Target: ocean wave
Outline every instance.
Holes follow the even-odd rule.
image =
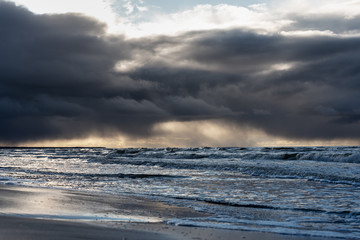
[[[139,148],[115,149],[107,155],[108,159],[115,159],[119,157],[126,158],[147,158],[170,159],[186,159],[190,160],[213,159],[229,159],[252,160],[280,160],[287,161],[302,160],[326,162],[337,162],[360,163],[360,153],[358,147],[280,147],[278,148]]]
[[[216,199],[203,198],[193,197],[171,196],[171,198],[181,200],[185,200],[201,202],[208,204],[211,204],[221,206],[240,208],[258,209],[273,210],[287,211],[300,212],[310,212],[318,214],[318,213],[323,214],[336,215],[341,216],[347,218],[356,217],[360,217],[360,212],[356,211],[330,211],[326,209],[316,208],[293,207],[286,207],[275,205],[267,205],[255,203],[250,203],[246,202],[242,203],[240,202],[234,202]]]
[[[21,172],[27,174],[26,178],[42,178],[46,175],[51,176],[55,176],[73,178],[86,178],[94,180],[102,178],[124,178],[135,179],[156,178],[170,179],[175,178],[188,178],[185,176],[176,175],[160,174],[152,174],[120,173],[93,173],[71,172],[62,172],[35,170],[24,169],[19,167],[13,168],[15,167],[0,167],[0,170],[4,171]]]
[[[217,158],[211,157],[217,148],[206,149],[208,158],[204,156],[203,149],[191,149],[191,152],[184,152],[183,149],[171,149],[171,154],[163,156],[170,149],[147,149],[146,152],[130,150],[126,149],[119,154],[113,151],[101,158],[96,158],[88,159],[89,162],[94,162],[102,164],[112,164],[132,166],[139,166],[156,167],[171,170],[175,169],[184,170],[193,170],[210,171],[220,173],[242,173],[248,175],[266,178],[280,178],[305,179],[311,181],[321,181],[330,183],[341,184],[360,185],[360,173],[357,161],[360,155],[357,151],[349,152],[345,151],[338,153],[327,151],[326,154],[318,152],[298,153],[283,153],[283,152],[271,154],[257,153],[252,153],[256,150],[251,149],[251,152],[242,153],[241,157],[237,156],[229,157],[224,153],[222,158]],[[236,154],[238,148],[225,148],[226,151]],[[129,154],[137,155],[129,157]],[[315,148],[308,148],[313,150]],[[317,159],[316,161],[310,159]]]

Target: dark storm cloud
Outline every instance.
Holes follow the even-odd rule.
[[[272,135],[302,139],[360,138],[360,37],[332,37],[316,36],[303,38],[278,35],[264,35],[238,30],[193,32],[174,37],[151,37],[134,40],[126,40],[121,36],[110,36],[105,34],[106,26],[91,18],[72,14],[52,15],[35,15],[27,10],[6,2],[0,2],[0,142],[19,143],[26,141],[85,137],[91,134],[105,135],[123,133],[134,136],[146,136],[153,134],[152,126],[157,123],[171,120],[180,121],[212,119],[216,118],[243,126],[259,128]],[[119,62],[136,62],[138,66],[126,72],[116,72],[113,67]],[[306,26],[320,22],[299,19],[296,24]],[[352,24],[342,23],[350,30],[360,30],[354,21]]]
[[[10,3],[0,2],[0,50],[1,54],[0,65],[0,107],[1,121],[0,125],[1,141],[10,142],[38,139],[84,136],[95,131],[100,133],[109,128],[131,121],[129,118],[121,116],[121,109],[112,108],[109,100],[129,91],[142,91],[147,85],[136,83],[131,79],[113,74],[114,64],[118,61],[129,57],[133,48],[120,37],[104,37],[105,26],[93,19],[82,16],[72,15],[35,15],[25,9],[17,7]]]
[[[138,69],[133,73],[132,77],[158,82],[170,89],[172,95],[189,96],[199,99],[218,108],[224,107],[228,112],[221,116],[228,121],[261,129],[273,135],[303,139],[359,138],[360,88],[360,37],[334,37],[324,36],[302,37],[289,37],[278,35],[261,35],[254,33],[236,30],[191,33],[185,34],[178,38],[172,38],[173,44],[182,46],[176,54],[173,67],[167,62],[163,63],[163,68],[159,68],[160,63]],[[188,68],[177,68],[176,63],[184,59],[190,61]],[[285,64],[293,64],[285,71],[280,71],[275,68]],[[190,65],[202,66],[208,70],[196,70]],[[172,41],[162,41],[167,44]]]

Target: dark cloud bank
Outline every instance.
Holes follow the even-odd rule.
[[[360,139],[360,37],[347,38],[317,36],[303,38],[278,35],[263,35],[237,30],[193,32],[174,37],[156,37],[133,40],[126,40],[120,36],[105,35],[105,26],[93,19],[75,15],[36,15],[11,3],[0,2],[0,143],[15,144],[35,140],[60,139],[86,137],[90,134],[107,135],[118,133],[142,137],[151,136],[153,124],[172,120],[180,121],[215,119],[260,129],[272,135],[295,139]],[[141,61],[147,62],[125,73],[114,72],[114,65],[120,61]],[[349,25],[342,19],[333,18],[335,31],[360,29],[358,18]],[[325,19],[302,20],[298,17],[297,25],[309,28],[320,22],[320,28],[327,28]],[[287,63],[292,64],[292,68],[282,71],[271,70]],[[160,54],[162,49],[176,49],[181,50],[173,50],[171,54]]]

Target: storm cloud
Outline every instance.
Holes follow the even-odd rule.
[[[259,129],[271,135],[294,139],[360,139],[360,36],[351,36],[325,35],[302,36],[279,34],[263,34],[241,29],[198,31],[175,36],[157,36],[135,39],[126,39],[122,36],[106,34],[106,25],[94,19],[85,16],[72,14],[46,15],[36,15],[11,3],[0,1],[0,142],[14,144],[35,140],[68,139],[86,137],[92,134],[103,136],[122,134],[130,136],[146,137],[156,133],[152,130],[155,124],[170,121],[218,120],[223,123]],[[302,28],[328,30],[327,19],[303,19],[298,17],[290,30]],[[345,20],[334,16],[332,25],[337,26],[336,31],[359,31],[360,27],[355,20]]]

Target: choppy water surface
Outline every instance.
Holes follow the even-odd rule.
[[[125,193],[145,196],[155,199],[165,201],[181,206],[188,206],[209,213],[210,217],[189,219],[170,219],[166,223],[221,228],[333,237],[360,239],[360,147],[298,147],[294,148],[188,148],[134,149],[80,148],[0,148],[0,183],[32,186],[51,187],[113,193]]]

